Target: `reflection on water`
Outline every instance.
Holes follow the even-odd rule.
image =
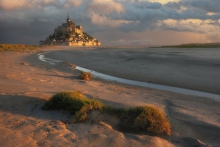
[[[61,60],[57,60],[48,58],[45,58],[45,54],[47,53],[40,53],[39,52],[38,57],[40,60],[48,63],[51,64],[61,63],[62,61]]]
[[[120,78],[104,74],[91,70],[81,67],[77,66],[76,67],[75,69],[82,71],[89,72],[91,72],[94,77],[117,82],[125,84],[133,85],[138,86],[149,88],[157,89],[162,90],[178,93],[189,95],[197,96],[208,97],[216,99],[219,101],[220,101],[220,95],[203,92],[199,91],[186,89],[182,88],[175,87],[162,85],[149,83],[147,82],[143,82],[131,80]],[[61,60],[57,60],[48,58],[45,58],[45,53],[41,53],[39,54],[38,55],[39,59],[45,62],[47,62],[51,64],[54,64],[62,62]]]

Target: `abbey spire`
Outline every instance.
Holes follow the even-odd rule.
[[[67,24],[70,20],[69,13],[68,11],[67,22]]]

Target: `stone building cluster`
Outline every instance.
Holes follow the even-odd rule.
[[[69,15],[68,16],[66,22],[67,23],[63,23],[62,26],[59,26],[55,29],[53,34],[46,38],[46,40],[42,40],[38,43],[41,45],[57,45],[74,46],[99,46],[102,44],[97,39],[92,37],[86,33],[83,32],[83,30],[82,26],[76,26],[75,23],[70,20]]]

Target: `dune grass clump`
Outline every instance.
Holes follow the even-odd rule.
[[[31,45],[17,44],[0,44],[0,51],[15,51],[17,52],[28,51],[36,50],[40,47],[38,46]]]
[[[160,110],[155,107],[151,106],[146,106],[141,108],[142,110],[142,112],[135,118],[134,125],[135,126],[137,130],[142,130],[155,134],[163,134],[170,135],[171,133],[170,124],[166,117],[165,116]]]
[[[104,105],[102,102],[95,100],[89,99],[83,96],[81,92],[77,91],[73,91],[71,92],[61,92],[53,96],[52,97],[52,98],[47,101],[43,107],[43,109],[48,110],[58,109],[59,110],[65,110],[69,112],[70,114],[74,114],[73,122],[75,123],[78,122],[82,122],[88,119],[88,114],[93,110],[99,110],[105,113],[111,114],[117,116],[120,120],[119,126],[118,126],[120,130],[127,132],[140,132],[140,131],[149,133],[155,135],[162,135],[160,134],[170,135],[171,131],[169,122],[165,116],[160,110],[153,106],[149,106],[133,107],[128,109],[122,108],[117,108]]]
[[[106,107],[104,108],[106,112],[112,114],[116,115],[120,118],[121,122],[119,125],[119,127],[122,131],[131,132],[141,132],[139,131],[147,132],[151,134],[158,135],[162,134],[169,135],[171,134],[171,128],[170,124],[168,120],[165,116],[160,110],[153,106],[137,106],[139,107],[134,107],[127,109],[122,108]]]
[[[100,101],[94,100],[89,99],[83,96],[81,92],[77,91],[73,91],[71,92],[61,92],[53,96],[52,97],[49,101],[47,101],[43,107],[43,109],[48,110],[52,110],[56,109],[61,110],[65,110],[69,112],[71,114],[75,114],[74,120],[72,121],[76,122],[80,122],[85,121],[88,117],[88,113],[92,110],[97,110],[102,109],[103,105]]]
[[[92,80],[92,74],[89,72],[82,72],[80,76],[80,79],[85,80]]]

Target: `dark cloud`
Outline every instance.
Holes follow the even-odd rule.
[[[197,8],[202,9],[208,12],[212,12],[216,13],[220,12],[220,1],[218,0],[194,0],[187,2],[187,3],[185,2],[183,2],[183,5],[187,5],[187,4],[188,3],[188,6],[194,7]]]
[[[162,4],[157,2],[147,2],[149,1],[140,2],[136,1],[135,3],[130,3],[130,5],[132,5],[137,8],[140,9],[160,9],[162,6]]]
[[[188,1],[183,0],[182,1],[176,2],[169,2],[166,4],[164,5],[166,6],[173,9],[178,10],[182,9],[180,8],[182,7],[186,7],[187,9],[191,9],[196,8],[201,9],[207,12],[212,12],[216,13],[220,12],[220,1],[218,0],[186,0]]]
[[[163,6],[165,6],[170,8],[174,10],[180,10],[182,5],[180,2],[168,2],[168,3]]]

